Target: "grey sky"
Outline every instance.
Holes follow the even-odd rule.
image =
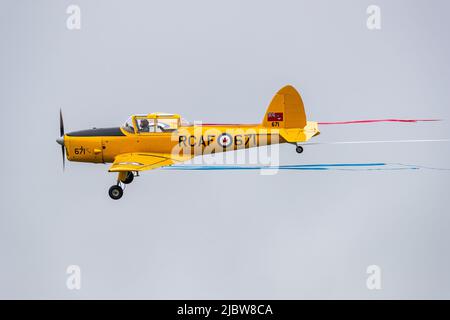
[[[450,79],[448,1],[324,1],[86,1],[1,1],[0,6],[0,93],[2,168],[0,231],[0,298],[375,298],[450,298],[450,261],[449,172],[436,170],[295,172],[286,170],[274,176],[262,176],[255,172],[148,171],[127,188],[121,201],[111,201],[106,193],[117,177],[107,172],[108,166],[70,163],[62,174],[60,148],[54,141],[58,136],[58,110],[63,109],[67,130],[120,125],[131,113],[176,112],[191,120],[214,122],[260,122],[274,93],[285,84],[292,84],[301,92],[309,120],[326,121],[380,118],[450,118],[448,85]],[[449,143],[419,143],[415,144],[307,146],[303,155],[296,154],[293,145],[280,147],[281,164],[363,162],[403,163],[448,168]],[[439,123],[324,126],[315,141],[330,141],[450,138],[448,120]],[[382,267],[382,291],[369,291],[366,287],[366,266],[373,264]],[[366,7],[377,3],[382,9],[382,30],[370,32],[366,27]],[[73,264],[82,267],[82,287],[80,291],[66,289],[66,267]],[[81,31],[66,29],[67,5],[76,3],[81,9]]]

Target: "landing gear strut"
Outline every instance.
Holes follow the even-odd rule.
[[[301,153],[303,152],[303,147],[299,145],[297,145],[296,150],[296,152],[300,154]]]
[[[126,174],[125,178],[121,177],[119,177],[121,182],[125,184],[129,184],[133,181],[134,177],[134,176],[133,172],[129,172],[131,171],[124,173]]]
[[[123,191],[122,187],[118,184],[110,187],[109,192],[109,196],[114,200],[119,200],[123,195]]]

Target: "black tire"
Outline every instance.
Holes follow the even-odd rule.
[[[120,181],[125,184],[129,184],[133,181],[134,177],[134,176],[132,172],[128,172],[126,178],[124,180]]]
[[[301,146],[297,146],[296,148],[296,152],[299,153],[299,154],[303,152],[303,147]]]
[[[120,186],[116,185],[114,185],[110,187],[109,192],[108,192],[110,197],[114,200],[119,200],[123,195],[123,190]]]

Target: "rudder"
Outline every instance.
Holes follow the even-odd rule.
[[[292,85],[287,85],[278,91],[272,100],[267,110],[264,118],[262,124],[264,127],[277,128],[304,128],[307,123],[306,116],[302,99],[297,90]]]

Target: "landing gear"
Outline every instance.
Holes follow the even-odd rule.
[[[122,198],[124,191],[125,187],[133,181],[135,176],[139,176],[138,172],[127,171],[129,172],[123,171],[125,172],[119,172],[117,179],[117,184],[110,187],[108,194],[114,200],[118,200]]]
[[[119,200],[123,195],[123,190],[121,186],[119,185],[114,185],[110,187],[109,192],[109,196],[114,200]]]
[[[297,145],[296,150],[296,152],[300,154],[301,153],[303,152],[303,147],[299,145]]]
[[[120,180],[122,181],[121,182],[125,184],[129,184],[133,181],[134,177],[134,176],[133,172],[127,172],[125,178]]]

